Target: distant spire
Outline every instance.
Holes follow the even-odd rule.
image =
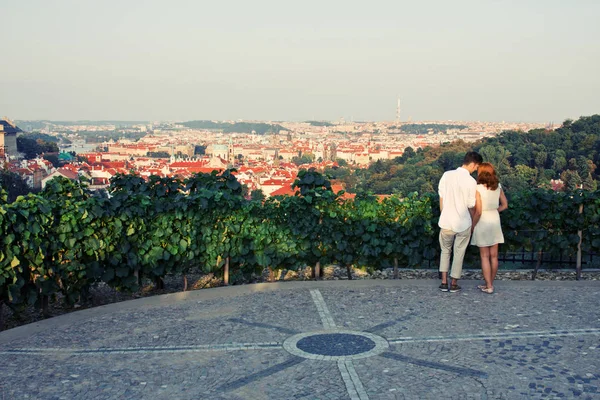
[[[227,162],[229,163],[233,163],[235,158],[234,152],[233,141],[232,139],[233,135],[230,135],[229,138],[228,148],[227,157]]]

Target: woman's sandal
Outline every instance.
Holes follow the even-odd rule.
[[[482,290],[481,291],[488,294],[492,294],[494,293],[494,289],[493,287],[489,288],[485,287],[480,289]]]
[[[480,285],[478,285],[477,288],[481,290],[485,289],[488,287],[484,284]]]

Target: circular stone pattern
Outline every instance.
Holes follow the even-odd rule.
[[[305,358],[317,360],[335,361],[339,361],[364,358],[370,357],[381,353],[389,348],[389,344],[384,338],[370,333],[342,330],[332,330],[303,333],[295,335],[284,341],[283,348],[292,354]]]
[[[296,347],[304,352],[312,354],[330,356],[344,356],[360,354],[371,350],[375,347],[375,343],[369,338],[360,335],[344,333],[330,333],[328,334],[319,334],[310,336],[303,338],[297,342]]]

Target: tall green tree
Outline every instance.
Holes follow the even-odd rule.
[[[34,191],[21,176],[13,172],[6,170],[0,170],[0,188],[4,189],[7,193],[7,201],[10,203],[14,202],[18,196],[25,195]]]

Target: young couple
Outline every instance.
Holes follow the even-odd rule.
[[[464,256],[469,243],[479,247],[481,263],[485,284],[477,287],[482,291],[489,294],[494,292],[493,284],[498,268],[498,243],[505,243],[501,228],[499,213],[508,207],[507,199],[499,183],[493,166],[489,163],[484,163],[481,155],[476,152],[468,152],[465,157],[462,166],[455,170],[445,172],[440,180],[438,190],[440,198],[440,209],[441,213],[438,225],[440,229],[439,240],[441,248],[441,256],[439,270],[442,276],[441,291],[457,292],[461,290],[458,281],[461,277]],[[449,285],[448,275],[452,250],[454,254],[450,276],[451,280]],[[470,175],[478,170],[477,181]]]

